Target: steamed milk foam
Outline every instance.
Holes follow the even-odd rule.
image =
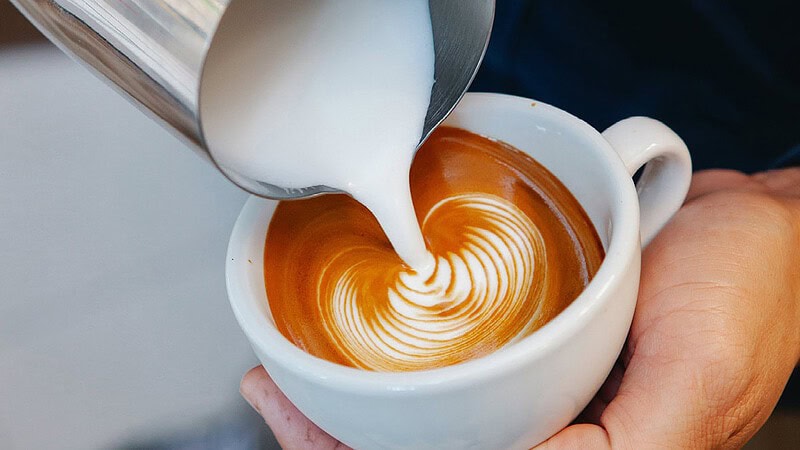
[[[434,51],[428,0],[260,0],[234,2],[224,19],[211,50],[204,78],[201,106],[208,144],[218,164],[250,178],[287,188],[299,188],[324,185],[347,192],[373,212],[400,257],[415,270],[430,270],[433,260],[426,247],[415,217],[408,184],[409,170],[423,127],[434,79]]]

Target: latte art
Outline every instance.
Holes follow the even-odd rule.
[[[443,200],[431,209],[422,224],[423,234],[431,230],[447,230],[450,239],[461,246],[437,255],[435,248],[436,264],[423,274],[404,269],[397,273],[388,289],[377,289],[367,260],[360,264],[342,269],[336,259],[322,273],[326,283],[319,288],[317,302],[325,322],[326,330],[353,366],[375,370],[414,370],[446,365],[466,359],[486,340],[508,342],[525,335],[541,316],[541,308],[548,291],[548,279],[543,240],[535,225],[516,206],[499,197],[477,194],[466,194]]]
[[[268,231],[265,248],[265,284],[272,316],[282,335],[310,354],[347,366],[378,371],[412,371],[447,366],[485,355],[532,334],[570,304],[581,292],[599,267],[604,252],[593,226],[576,200],[552,174],[525,154],[505,145],[459,129],[439,128],[417,154],[410,176],[411,192],[421,229],[434,263],[415,272],[398,257],[375,218],[365,207],[346,195],[330,195],[278,204]]]

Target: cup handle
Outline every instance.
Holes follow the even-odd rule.
[[[614,124],[601,134],[618,154],[631,176],[644,166],[644,170],[636,185],[640,206],[640,224],[642,247],[646,246],[657,234],[678,210],[683,203],[688,192],[692,175],[692,166],[689,151],[682,139],[663,123],[646,117],[632,117]]]

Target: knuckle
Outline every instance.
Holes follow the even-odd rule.
[[[794,207],[782,199],[763,193],[747,191],[738,191],[734,192],[723,192],[711,194],[699,201],[686,206],[690,209],[702,211],[703,215],[711,218],[714,224],[719,226],[724,230],[737,230],[741,233],[747,233],[752,240],[767,242],[773,242],[777,239],[783,241],[794,236],[797,232],[798,226],[798,213]]]

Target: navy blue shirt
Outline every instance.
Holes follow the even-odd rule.
[[[659,119],[675,130],[687,142],[697,169],[716,167],[733,168],[750,172],[788,165],[800,160],[800,2],[785,0],[680,0],[658,1],[622,0],[498,0],[495,28],[485,61],[472,89],[508,93],[534,98],[571,112],[601,130],[630,115],[644,115]]]

